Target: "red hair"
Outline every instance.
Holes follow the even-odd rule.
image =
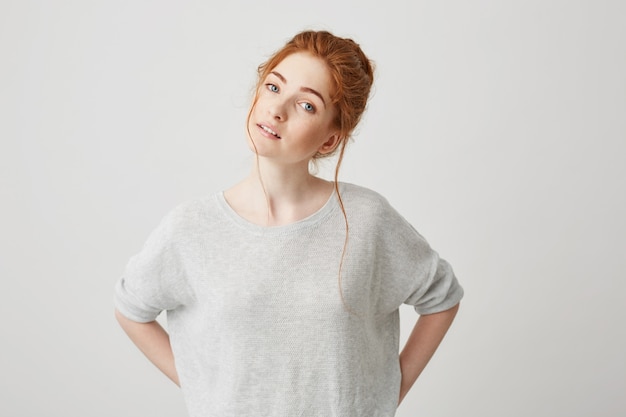
[[[373,81],[374,68],[372,63],[363,52],[358,44],[351,39],[338,37],[326,31],[305,31],[297,34],[279,50],[274,53],[267,61],[258,66],[257,92],[263,82],[270,72],[286,57],[296,52],[306,52],[320,59],[326,63],[333,83],[330,87],[332,103],[335,107],[337,113],[334,121],[335,127],[339,129],[342,143],[348,139],[360,120],[365,109]],[[256,93],[251,108],[256,104],[257,98]],[[319,158],[326,155],[317,154],[313,157]]]

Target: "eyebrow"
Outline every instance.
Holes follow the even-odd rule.
[[[301,86],[300,91],[307,92],[311,93],[319,97],[325,107],[326,107],[326,103],[322,95],[317,91],[311,88],[307,87],[302,87]],[[278,78],[285,84],[287,84],[287,81],[283,75],[275,71],[271,71],[270,73],[274,75]]]

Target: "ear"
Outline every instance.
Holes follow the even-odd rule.
[[[341,142],[341,138],[339,134],[339,132],[335,132],[327,139],[318,150],[318,153],[324,155],[331,153],[335,150],[340,143]]]

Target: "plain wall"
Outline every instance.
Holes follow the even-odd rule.
[[[377,64],[376,86],[367,113],[347,154],[341,179],[378,190],[450,261],[467,292],[459,314],[440,350],[399,409],[397,417],[422,416],[617,416],[626,414],[626,306],[626,75],[626,5],[619,1],[344,1],[292,2],[128,1],[0,1],[0,295],[0,416],[183,416],[181,392],[144,359],[113,320],[112,289],[130,256],[137,252],[158,220],[177,203],[226,188],[246,175],[253,159],[245,143],[244,120],[257,65],[300,29],[326,29],[355,39]],[[402,338],[406,338],[416,318],[411,307],[402,308]]]

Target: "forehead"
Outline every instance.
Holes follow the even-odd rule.
[[[305,87],[314,89],[323,95],[328,100],[331,96],[331,76],[328,68],[325,62],[321,59],[305,52],[292,53],[286,57],[272,70],[281,74],[285,79],[288,85],[297,88]]]

